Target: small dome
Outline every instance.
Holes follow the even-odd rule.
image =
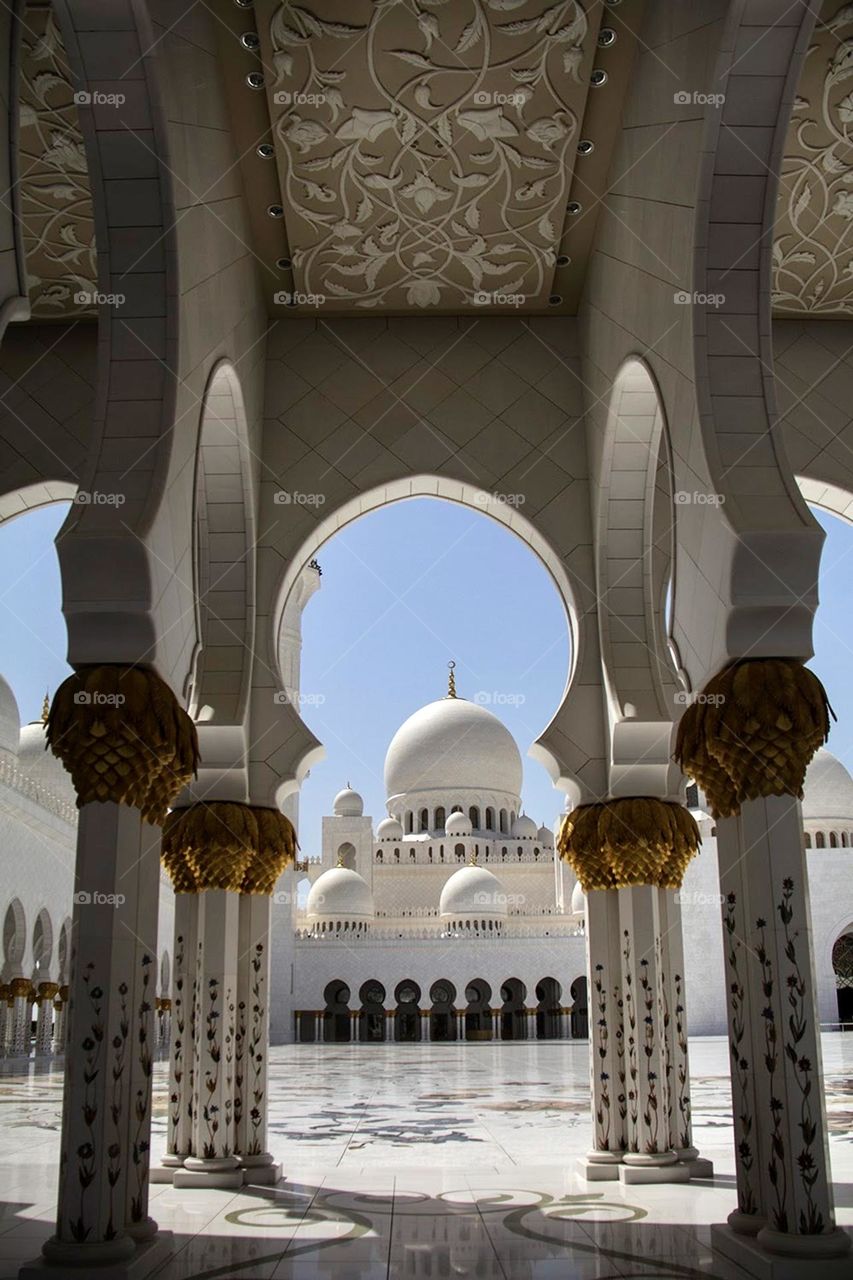
[[[445,883],[440,896],[440,914],[442,918],[457,920],[469,917],[481,919],[503,919],[507,916],[506,893],[499,879],[490,871],[478,865],[468,865],[457,870]]]
[[[543,825],[538,829],[538,838],[544,845],[553,845],[553,833],[547,826]]]
[[[844,764],[825,748],[820,748],[814,756],[805,776],[802,808],[803,818],[808,821],[835,820],[853,821],[853,779]]]
[[[20,726],[20,712],[13,691],[5,679],[0,675],[0,749],[12,753],[16,753],[18,749]]]
[[[445,831],[447,835],[468,836],[472,834],[472,824],[467,815],[460,811],[449,814],[445,824]]]
[[[513,825],[512,832],[512,836],[518,838],[537,838],[538,834],[538,829],[534,820],[526,815],[522,813],[516,819]]]
[[[571,902],[571,911],[572,915],[580,917],[585,917],[586,913],[586,897],[579,880],[575,885],[572,893]]]
[[[333,803],[333,812],[335,816],[359,817],[363,815],[364,804],[363,799],[357,792],[348,787],[337,794]]]
[[[344,867],[335,867],[323,873],[312,886],[309,892],[306,907],[306,915],[312,919],[360,920],[373,918],[374,906],[371,892],[367,883],[359,873]]]
[[[403,829],[401,824],[394,816],[389,816],[382,820],[378,825],[376,833],[378,839],[383,840],[398,840],[403,838]]]
[[[18,764],[23,773],[51,793],[58,799],[76,804],[76,794],[70,775],[61,762],[46,745],[45,726],[39,721],[27,725],[21,730],[18,749]]]

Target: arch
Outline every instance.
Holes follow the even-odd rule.
[[[444,831],[446,820],[446,812],[444,806],[438,806],[435,811],[434,820],[434,829],[437,831]]]
[[[9,523],[40,508],[57,504],[71,503],[76,496],[79,486],[74,482],[49,480],[26,485],[3,494],[4,499],[14,497],[17,508],[8,514],[0,513],[0,524]]]
[[[377,979],[368,979],[359,989],[360,1008],[358,1022],[360,1042],[376,1043],[385,1041],[385,1029],[386,1019],[384,1006],[386,995],[385,986]]]
[[[535,993],[537,998],[536,1017],[536,1031],[537,1039],[559,1039],[561,1035],[561,1008],[560,1001],[562,989],[558,980],[551,976],[546,976],[536,984]]]
[[[822,831],[816,833],[815,838],[815,847],[822,849],[826,847],[825,835]]]
[[[337,979],[328,983],[324,991],[325,1008],[323,1014],[323,1037],[326,1042],[342,1043],[349,1042],[351,1038],[351,1023],[349,1007],[350,989],[343,980]]]
[[[457,1019],[455,1010],[456,986],[448,979],[440,978],[431,984],[429,993],[430,1001],[430,1041],[448,1042],[457,1040]]]
[[[835,977],[835,981],[839,1021],[842,1025],[853,1024],[853,928],[847,928],[837,936],[832,948],[832,967]]]
[[[480,815],[480,810],[479,806],[473,805],[469,807],[468,815],[472,826],[472,829],[476,831],[481,829]]]
[[[420,810],[419,817],[419,833],[429,832],[429,810],[425,807]]]
[[[587,1040],[589,1036],[588,1005],[588,983],[586,975],[581,975],[574,979],[570,987],[570,993],[572,1001],[570,1020],[571,1038]]]
[[[503,982],[500,993],[502,1002],[500,1013],[501,1029],[501,1040],[522,1040],[526,1038],[526,1016],[525,1012],[526,984],[518,977],[510,977]]]
[[[587,651],[590,656],[590,680],[597,665],[597,640],[578,624],[577,619],[586,615],[579,604],[588,595],[588,585],[575,578],[572,569],[533,522],[508,503],[498,502],[484,489],[444,476],[421,474],[401,477],[340,502],[325,513],[300,544],[281,553],[287,562],[270,611],[272,629],[268,650],[275,655],[279,652],[282,620],[290,595],[305,565],[315,558],[324,543],[351,522],[385,505],[415,498],[433,498],[461,504],[498,521],[519,537],[542,562],[555,584],[563,608],[571,646],[570,664],[562,697],[548,726],[540,735],[529,753],[546,768],[555,786],[568,793],[575,802],[603,779],[604,740],[599,726],[592,725],[588,741],[596,743],[591,761],[589,748],[580,748],[560,726],[568,720],[572,689],[576,673],[582,669]],[[301,766],[297,760],[293,765],[294,776]],[[292,788],[288,779],[282,785]]]
[[[336,852],[337,859],[340,866],[353,870],[356,868],[356,864],[357,856],[355,847],[351,842],[347,841],[340,844]]]
[[[804,835],[805,847],[808,849],[812,847],[812,838],[810,833],[806,832]]]
[[[831,831],[829,834],[829,847],[834,849],[838,847],[838,837],[836,831]]]
[[[61,984],[66,984],[69,978],[71,935],[72,922],[70,917],[66,917],[60,929],[57,952],[58,960],[58,979]]]
[[[501,808],[499,818],[499,829],[501,834],[508,834],[508,816],[506,808]]]
[[[192,666],[192,687],[189,700],[190,714],[206,723],[243,723],[251,685],[255,627],[255,523],[247,419],[237,370],[226,360],[221,360],[212,368],[202,402],[196,457],[193,535],[193,555],[197,641]]]
[[[21,968],[27,944],[26,917],[23,906],[19,899],[15,898],[9,903],[4,917],[3,936],[4,975],[10,977],[22,976]]]
[[[420,986],[411,979],[404,979],[395,987],[395,1040],[399,1042],[416,1042],[421,1040],[421,1024],[419,1004],[421,996]]]
[[[42,908],[37,915],[33,928],[32,945],[32,968],[34,980],[47,981],[50,975],[54,941],[53,928],[49,912],[46,908]]]
[[[493,807],[489,806],[485,808],[484,828],[488,831],[495,831],[495,811]]]
[[[465,856],[465,846],[461,843],[457,843],[454,848],[455,857],[458,862],[464,862]]]
[[[485,979],[475,978],[466,985],[465,992],[466,1005],[464,1019],[465,1039],[471,1041],[492,1039],[492,1014],[490,1006],[491,994],[491,986]]]

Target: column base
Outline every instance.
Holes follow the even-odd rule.
[[[618,1181],[622,1157],[621,1153],[598,1151],[594,1150],[576,1161],[576,1171],[578,1175],[588,1181]]]
[[[149,1184],[172,1184],[175,1170],[183,1168],[185,1157],[172,1154],[165,1154],[159,1163],[152,1164],[149,1169]]]
[[[674,1151],[656,1154],[650,1154],[626,1152],[619,1170],[619,1180],[623,1185],[638,1184],[682,1183],[690,1181],[690,1171],[687,1164],[680,1163]]]
[[[690,1180],[712,1180],[714,1177],[714,1169],[713,1162],[709,1159],[698,1156],[691,1158],[683,1158],[679,1157],[679,1163],[688,1169]]]
[[[85,1280],[94,1275],[100,1280],[143,1280],[161,1267],[174,1251],[173,1238],[171,1231],[162,1231],[154,1237],[135,1246],[129,1256],[99,1263],[95,1254],[85,1252],[99,1246],[67,1244],[56,1242],[55,1256],[50,1260],[46,1257],[37,1258],[23,1265],[18,1274],[19,1280]]]
[[[234,1189],[243,1185],[244,1171],[235,1157],[226,1157],[214,1159],[206,1159],[187,1156],[182,1167],[175,1169],[172,1182],[176,1188],[191,1188],[206,1187],[226,1189]]]
[[[839,1228],[825,1236],[801,1237],[786,1237],[791,1240],[803,1241],[803,1253],[797,1256],[772,1253],[760,1245],[757,1238],[736,1232],[728,1225],[716,1224],[711,1227],[711,1245],[713,1250],[758,1280],[811,1280],[818,1271],[822,1280],[849,1280],[851,1265],[849,1255],[850,1237]],[[820,1245],[815,1248],[815,1241],[824,1241],[823,1248],[839,1250],[834,1255],[823,1252]],[[768,1232],[773,1238],[783,1233]],[[804,1251],[811,1247],[810,1254]]]
[[[271,1153],[265,1152],[253,1155],[238,1156],[244,1175],[244,1185],[273,1185],[279,1181],[282,1175],[281,1165],[276,1163]]]

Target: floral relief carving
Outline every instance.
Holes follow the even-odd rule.
[[[95,292],[97,269],[93,213],[86,155],[66,56],[52,6],[28,5],[23,15],[19,88],[19,137],[18,154],[21,227],[32,316],[63,318],[96,315],[96,307],[75,301],[75,294]]]
[[[737,894],[728,892],[723,913],[726,964],[729,989],[729,1037],[735,1116],[735,1132],[738,1169],[738,1207],[741,1213],[755,1216],[759,1211],[755,1185],[755,1151],[753,1147],[753,1135],[754,1117],[751,1104],[752,1065],[747,1054],[749,1043],[746,1015],[745,992],[746,975],[741,972],[743,946],[739,936]]]
[[[850,234],[853,215],[853,9],[840,3],[834,16],[824,15],[817,27],[798,88],[786,142],[777,207],[773,257],[772,305],[778,313],[845,314],[853,313],[853,247]]]
[[[492,300],[495,294],[523,296],[522,306],[545,306],[553,278],[586,91],[581,65],[592,50],[585,10],[577,0],[516,0],[466,0],[453,6],[430,0],[422,7],[357,0],[346,6],[327,0],[301,5],[262,0],[258,9],[287,235],[297,290],[349,308],[437,308],[450,311]]]

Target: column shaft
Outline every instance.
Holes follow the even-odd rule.
[[[193,1122],[193,1097],[196,1031],[196,1004],[198,988],[197,965],[199,899],[197,893],[175,893],[175,904],[173,987],[174,1033],[170,1049],[169,1097],[167,1152],[163,1162],[166,1167],[179,1167],[187,1156],[194,1153],[192,1144]]]
[[[267,1080],[269,1033],[269,948],[270,898],[265,894],[243,894],[239,901],[239,925],[236,1040],[235,1045],[235,1149],[246,1172],[246,1180],[255,1183],[271,1184],[278,1181],[282,1171],[267,1150],[267,1117],[268,1109]]]

